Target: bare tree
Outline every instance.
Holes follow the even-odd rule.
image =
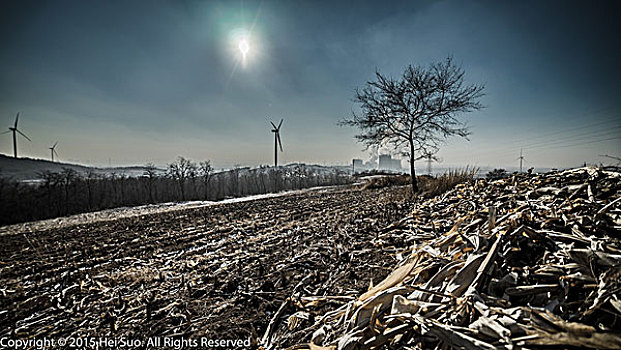
[[[362,132],[355,137],[368,148],[372,146],[390,146],[408,156],[410,164],[412,189],[414,193],[418,191],[414,162],[438,152],[441,143],[450,136],[456,135],[467,138],[469,134],[466,124],[458,118],[461,114],[478,110],[484,107],[478,100],[483,96],[484,85],[467,85],[464,81],[464,71],[460,66],[456,66],[450,57],[443,61],[432,64],[428,67],[408,66],[400,79],[396,79],[383,75],[377,70],[375,80],[367,82],[363,89],[357,89],[354,99],[361,107],[361,113],[353,112],[352,118],[343,120],[341,124],[359,128]]]
[[[78,172],[71,168],[63,167],[60,176],[60,180],[64,190],[64,211],[67,215],[70,211],[71,206],[73,199],[71,198],[76,196],[70,196],[70,189],[73,188],[75,192],[74,184],[78,181],[80,176]]]
[[[93,191],[96,181],[97,183],[98,176],[93,169],[87,171],[86,176],[84,179],[86,184],[87,192],[87,206],[89,210],[92,210],[93,206]]]
[[[200,164],[199,165],[199,172],[201,179],[203,183],[203,199],[207,200],[208,199],[209,191],[209,184],[212,178],[213,172],[213,168],[209,160],[198,163]]]
[[[3,198],[3,190],[7,183],[8,183],[8,179],[5,178],[2,173],[2,171],[0,168],[0,202],[2,202]]]
[[[170,164],[169,163],[168,174],[172,179],[176,181],[179,187],[180,192],[182,200],[186,200],[185,191],[185,185],[187,181],[196,177],[197,167],[195,163],[181,156],[179,156],[175,162]]]
[[[154,184],[157,177],[157,170],[156,166],[152,163],[148,163],[145,165],[145,169],[143,175],[143,176],[145,180],[145,186],[147,190],[149,199],[149,203],[155,203],[153,194],[154,188]]]

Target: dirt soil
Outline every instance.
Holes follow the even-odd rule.
[[[385,242],[376,238],[382,228],[408,214],[413,205],[404,187],[361,190],[351,187],[292,194],[284,196],[136,216],[68,226],[38,225],[0,235],[0,337],[23,338],[82,336],[144,338],[155,336],[200,337],[244,339],[252,338],[254,345],[264,333],[271,319],[286,299],[295,293],[298,297],[322,295],[356,296],[366,291],[371,281],[380,282],[402,258],[396,248],[408,246],[408,242]],[[335,298],[327,303],[317,303],[316,308],[333,308],[348,301]],[[294,334],[289,344],[293,344],[308,334]]]

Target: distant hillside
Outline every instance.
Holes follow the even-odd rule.
[[[134,177],[143,175],[146,169],[144,166],[116,167],[103,168],[95,167],[90,167],[82,165],[58,162],[53,162],[43,159],[21,158],[15,158],[0,154],[0,177],[10,177],[19,181],[33,181],[41,179],[37,174],[43,171],[60,172],[65,168],[69,168],[74,170],[81,174],[85,174],[91,171],[97,174],[107,174],[116,173]],[[302,168],[316,174],[326,174],[337,170],[348,172],[351,168],[347,166],[334,166],[310,165],[299,163],[292,163],[280,167],[282,169],[291,171],[296,168]],[[247,167],[236,169],[243,173],[253,168]],[[233,169],[222,169],[214,171],[216,173],[233,171]],[[157,169],[160,175],[165,173],[166,169]],[[265,167],[264,170],[267,171],[272,167]]]
[[[0,176],[5,177],[11,177],[16,180],[23,181],[30,181],[39,179],[38,173],[43,171],[60,172],[65,168],[70,168],[82,174],[92,171],[99,174],[122,173],[129,176],[139,176],[144,173],[145,167],[139,166],[127,167],[105,168],[90,167],[81,165],[57,162],[52,162],[47,160],[26,158],[15,158],[4,155],[0,155]]]

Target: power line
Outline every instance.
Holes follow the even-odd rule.
[[[619,139],[621,139],[621,136],[615,136],[617,137],[603,138],[605,139],[594,140],[576,143],[564,145],[552,146],[548,146],[545,148],[555,149],[553,148],[568,147],[589,144],[608,141]]]
[[[581,119],[585,119],[587,123],[577,126],[571,126],[567,128],[556,129],[552,131],[547,133],[519,139],[520,140],[509,141],[509,143],[517,143],[521,142],[525,140],[529,140],[534,138],[547,137],[555,135],[569,131],[582,128],[586,128],[603,124],[610,122],[619,121],[619,116],[604,120],[594,123],[587,118],[588,117],[592,118],[594,114],[604,111],[614,110],[614,106],[610,106],[592,111],[575,115],[573,118],[564,118],[564,121],[571,120]],[[539,131],[541,128],[532,128],[528,131]]]
[[[561,133],[560,132],[555,136],[539,137],[540,141],[534,140],[529,143],[535,143],[548,141],[560,138],[573,137],[580,136],[584,134],[595,133],[603,131],[610,130],[611,125],[599,125],[596,129],[591,129],[587,127],[583,128],[577,128],[569,133],[569,131]],[[612,127],[621,127],[621,125],[617,124]],[[608,122],[605,123],[608,124]]]
[[[558,129],[550,132],[538,134],[527,137],[522,138],[507,142],[507,144],[523,144],[526,142],[538,142],[541,140],[545,140],[560,135],[564,135],[571,134],[575,132],[588,131],[596,131],[607,127],[607,125],[611,123],[618,122],[620,118],[616,117],[596,122],[590,122],[586,124],[577,125],[569,128]]]
[[[570,141],[581,140],[606,136],[617,134],[621,128],[621,125],[615,125],[612,129],[608,128],[604,130],[597,130],[579,133],[571,134],[561,137],[544,140],[525,145],[521,148],[526,149],[542,148],[548,145],[554,145]],[[510,152],[512,155],[516,147],[509,144],[500,144],[492,150],[477,153],[480,155],[500,154],[500,153],[509,155]]]
[[[589,140],[585,140],[580,142],[569,142],[570,140],[564,141],[570,143],[551,145],[547,145],[539,146],[531,148],[531,150],[538,149],[551,149],[571,147],[603,142],[621,139],[621,136],[617,136],[613,137],[607,137]],[[502,158],[508,158],[514,153],[510,152],[506,152],[498,153],[493,154],[488,152],[478,153],[473,154],[478,158],[484,158],[491,155]],[[517,159],[521,162],[525,159],[522,154]]]
[[[571,135],[561,138],[551,139],[551,140],[534,143],[529,144],[524,146],[524,148],[533,148],[547,145],[552,144],[562,143],[568,141],[585,139],[586,138],[592,138],[596,137],[607,136],[610,134],[618,134],[621,126],[615,126],[614,128],[595,132],[581,133],[582,134]]]
[[[526,146],[523,148],[528,149],[539,148],[549,146],[553,146],[558,144],[562,144],[566,142],[570,142],[580,140],[586,140],[610,136],[619,135],[619,130],[621,127],[616,127],[615,129],[596,133],[592,134],[586,134],[579,137],[569,137],[561,139],[553,140],[546,142],[538,143]]]

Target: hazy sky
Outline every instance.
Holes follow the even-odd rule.
[[[34,141],[18,140],[21,156],[49,158],[49,147],[57,140],[60,159],[95,165],[156,163],[165,164],[180,155],[196,160],[210,159],[217,166],[272,164],[273,160],[273,138],[268,121],[283,118],[282,137],[284,152],[278,156],[284,162],[347,164],[354,157],[369,158],[362,145],[354,141],[355,130],[335,124],[358,107],[352,100],[354,89],[373,77],[374,70],[398,76],[408,64],[429,64],[451,55],[465,69],[467,82],[486,84],[485,110],[465,115],[472,130],[471,141],[450,138],[440,153],[444,165],[515,166],[522,146],[528,167],[565,167],[607,161],[599,154],[621,155],[621,30],[618,1],[501,1],[341,1],[33,1],[0,1],[0,119],[4,129],[12,124],[16,113],[21,111],[20,128]],[[240,63],[239,37],[247,34],[250,48],[245,63]],[[11,134],[0,135],[0,153],[12,154]]]

